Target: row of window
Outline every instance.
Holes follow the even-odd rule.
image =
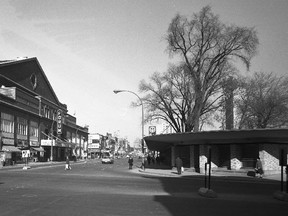
[[[1,131],[3,132],[10,133],[14,133],[14,116],[6,113],[1,112]],[[25,119],[21,117],[17,117],[17,134],[27,136],[28,132],[28,121]],[[38,123],[33,121],[30,121],[30,137],[33,137],[38,138],[39,134],[39,130]],[[80,136],[78,133],[76,138],[75,132],[71,134],[71,132],[67,131],[66,136],[67,141],[70,142],[76,143],[80,143]]]
[[[14,133],[14,116],[6,113],[1,112],[1,131],[3,132],[10,133]],[[17,117],[17,134],[27,136],[28,132],[28,121],[25,119],[21,117]],[[34,137],[38,137],[39,135],[38,123],[33,121],[31,121],[30,124],[30,136]]]

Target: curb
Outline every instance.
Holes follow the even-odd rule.
[[[283,192],[280,191],[278,191],[274,193],[273,196],[275,199],[282,201],[288,202],[288,193],[281,191]]]
[[[188,176],[192,176],[190,175],[186,175],[188,174],[184,175],[179,175],[175,173],[176,174],[170,173],[166,173],[154,172],[150,172],[146,170],[138,169],[138,171],[135,171],[136,173],[140,172],[139,173],[145,174],[148,175],[160,176],[171,177],[175,177]]]
[[[60,162],[32,162],[28,164],[28,166],[24,164],[20,164],[9,166],[5,166],[0,168],[0,173],[1,171],[2,170],[24,170],[33,169],[49,167],[57,166],[61,166],[65,164],[67,162],[63,161],[58,161]],[[82,161],[70,162],[74,164],[79,164],[86,163],[85,159],[84,161],[80,160]]]
[[[150,172],[144,171],[146,170],[139,169],[138,172],[143,174],[152,175],[159,176],[163,176],[176,177],[176,176],[169,174],[160,173]]]

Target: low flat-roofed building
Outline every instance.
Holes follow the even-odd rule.
[[[203,172],[204,170],[205,164],[208,160],[209,149],[211,149],[211,167],[215,169],[219,168],[231,170],[237,170],[255,167],[256,160],[259,156],[263,164],[263,168],[266,174],[271,173],[279,172],[281,168],[280,163],[281,153],[285,153],[284,160],[285,158],[284,164],[287,164],[288,134],[288,129],[256,129],[254,130],[234,130],[208,131],[185,133],[179,133],[150,136],[144,138],[149,150],[160,152],[163,164],[174,166],[176,157],[179,156],[182,158],[184,166],[187,167],[194,168],[198,172]]]

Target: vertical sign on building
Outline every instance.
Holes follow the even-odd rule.
[[[62,134],[62,112],[59,108],[57,111],[57,134]]]

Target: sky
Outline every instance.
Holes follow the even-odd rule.
[[[111,133],[121,138],[127,138],[132,145],[137,138],[141,138],[141,107],[131,107],[131,103],[137,101],[137,97],[131,93],[125,92],[114,94],[113,90],[118,89],[131,91],[141,96],[138,87],[141,80],[148,80],[153,73],[166,71],[169,63],[176,61],[167,54],[166,47],[165,35],[172,19],[177,13],[189,17],[198,12],[205,6],[210,5],[214,14],[218,14],[222,23],[250,27],[255,27],[260,41],[258,54],[252,61],[250,71],[246,71],[245,67],[241,68],[247,74],[259,71],[274,72],[280,75],[287,74],[288,62],[288,0],[282,0],[175,0],[54,0],[0,0],[0,60],[16,59],[18,57],[37,57],[38,60],[58,98],[61,102],[67,104],[69,113],[77,118],[77,124],[82,126],[89,125],[89,132],[102,134]],[[148,135],[148,125],[145,125],[144,135]]]

